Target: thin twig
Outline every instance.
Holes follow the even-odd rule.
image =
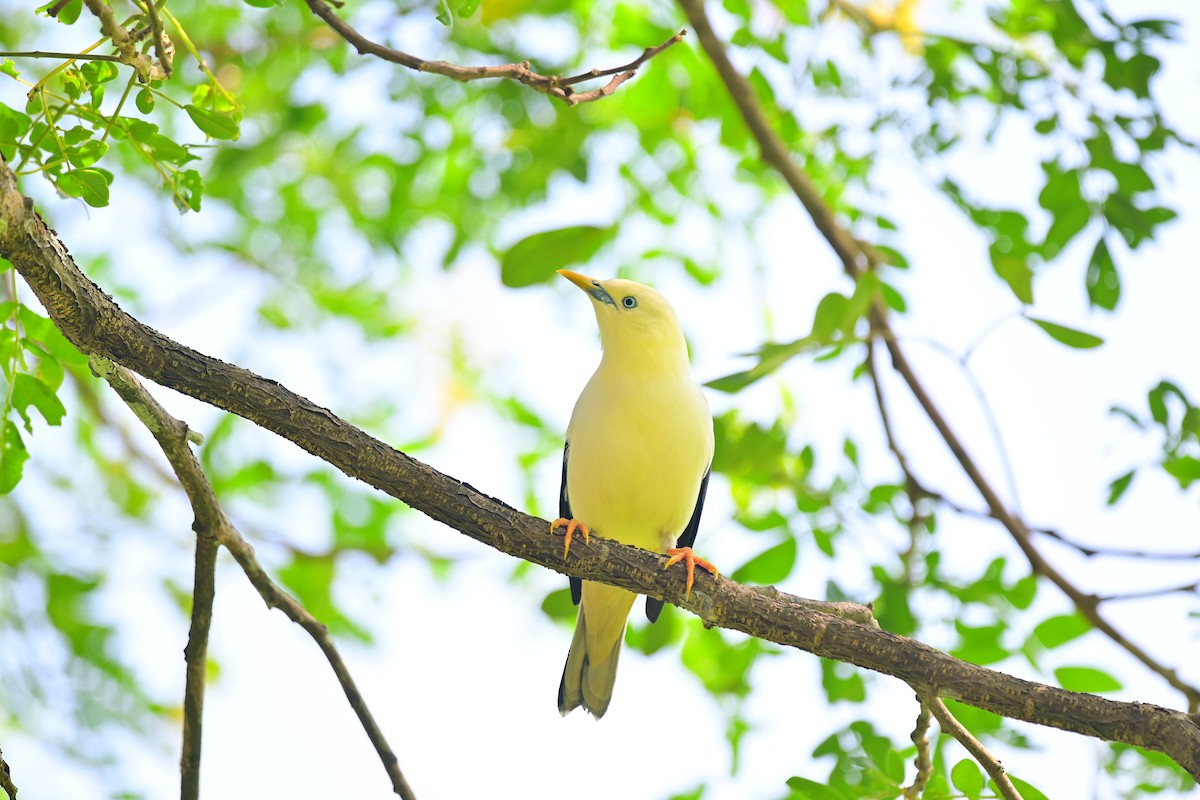
[[[1195,593],[1200,591],[1200,580],[1189,584],[1155,589],[1097,596],[1097,602],[1104,602],[1138,600],[1159,597],[1171,594],[1182,593]]]
[[[922,500],[933,496],[921,483],[910,468],[908,460],[895,435],[877,367],[875,362],[876,352],[874,337],[869,337],[866,342],[867,350],[865,365],[871,380],[887,445],[900,467],[905,479],[905,492],[911,507],[911,515],[908,526],[909,534],[909,544],[907,550],[900,555],[904,570],[905,584],[911,584],[913,577],[913,567],[920,545],[921,532],[928,518],[922,508]]]
[[[931,719],[931,713],[928,706],[918,695],[917,699],[920,704],[920,711],[913,731],[910,737],[917,749],[917,753],[914,762],[916,773],[912,784],[904,788],[903,793],[904,800],[919,800],[924,792],[933,773],[933,769],[929,731]]]
[[[1000,761],[989,752],[985,746],[957,721],[939,696],[931,696],[922,701],[937,720],[943,733],[953,736],[985,770],[996,787],[1000,797],[1006,800],[1022,800],[1022,797],[1007,775]]]
[[[876,300],[868,314],[872,330],[880,333],[891,357],[893,368],[900,374],[934,426],[988,506],[989,515],[1005,528],[1026,557],[1034,573],[1045,576],[1063,591],[1090,623],[1184,695],[1191,713],[1200,712],[1200,689],[1182,680],[1175,669],[1160,662],[1114,627],[1098,610],[1096,598],[1076,587],[1044,557],[1032,542],[1029,528],[1005,504],[952,429],[912,368],[889,323],[885,306]],[[698,38],[759,145],[765,162],[774,167],[796,195],[840,260],[847,275],[856,280],[866,270],[875,268],[879,262],[878,256],[844,227],[808,175],[798,165],[780,136],[771,126],[749,82],[729,60],[723,43],[712,29],[704,7],[704,0],[679,0]]]
[[[158,62],[161,66],[166,78],[170,78],[173,71],[173,63],[174,49],[169,40],[164,35],[158,9],[155,0],[144,0],[146,16],[149,20],[155,50],[158,57]],[[134,2],[138,5],[138,0]]]
[[[25,58],[46,58],[76,60],[105,61],[123,63],[120,56],[105,54],[92,54],[68,53],[49,51],[0,51],[0,57]]]
[[[1078,551],[1086,557],[1114,557],[1153,560],[1200,560],[1200,551],[1178,551],[1172,552],[1150,551],[1135,549],[1112,548],[1087,545],[1066,536],[1055,530],[1046,528],[1031,528],[1032,532],[1038,533],[1054,539]]]
[[[601,70],[595,69],[570,77],[542,75],[533,71],[528,60],[511,64],[472,67],[424,59],[369,40],[338,15],[330,4],[324,0],[305,0],[309,9],[361,54],[374,56],[416,71],[441,75],[462,82],[486,79],[508,79],[517,81],[539,92],[559,99],[571,106],[594,101],[612,94],[620,85],[634,76],[637,67],[678,42],[686,35],[686,31],[681,31],[659,45],[646,48],[638,58],[625,65]],[[570,88],[572,84],[613,74],[613,79],[602,88],[578,94]]]
[[[188,443],[190,435],[186,424],[170,415],[128,370],[105,359],[94,357],[89,360],[93,370],[107,381],[156,438],[187,494],[197,517],[193,526],[197,534],[197,595],[194,600],[192,632],[187,649],[188,692],[185,696],[185,737],[183,760],[183,797],[187,800],[197,797],[200,753],[200,715],[202,711],[204,651],[206,646],[207,620],[197,623],[197,611],[207,599],[207,617],[211,619],[212,573],[218,543],[229,550],[269,607],[278,608],[310,634],[325,655],[391,779],[393,790],[404,800],[415,800],[415,796],[400,770],[397,760],[361,695],[326,628],[273,582],[257,561],[253,549],[224,513],[209,482]],[[194,715],[194,737],[188,738],[188,715]],[[198,669],[199,689],[193,690],[193,669]]]
[[[0,788],[6,792],[10,800],[17,800],[18,788],[12,783],[10,768],[6,761],[4,760],[2,750],[0,750]]]
[[[188,640],[185,650],[185,688],[183,708],[183,730],[181,754],[181,800],[200,800],[200,766],[204,702],[208,662],[207,650],[215,590],[215,573],[219,543],[213,532],[202,528],[198,521],[193,527],[197,533],[191,618]]]

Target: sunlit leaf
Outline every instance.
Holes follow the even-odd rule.
[[[1109,486],[1109,492],[1106,501],[1106,505],[1115,505],[1129,488],[1136,474],[1136,470],[1132,470],[1112,481]]]
[[[553,277],[556,270],[588,262],[605,244],[611,241],[616,232],[616,228],[581,225],[541,232],[527,236],[515,244],[501,256],[501,280],[506,286],[517,288],[547,281]]]
[[[974,800],[980,797],[985,786],[985,778],[980,768],[976,762],[970,759],[962,759],[955,764],[951,771],[951,780],[954,786],[960,790],[965,796]]]
[[[1095,667],[1074,666],[1055,668],[1054,673],[1057,680],[1062,687],[1071,691],[1095,693],[1118,691],[1122,688],[1122,684],[1115,678],[1108,673]]]
[[[236,140],[239,135],[239,126],[237,121],[233,116],[202,108],[192,104],[186,104],[184,109],[195,125],[203,132],[214,139],[229,140]]]
[[[795,538],[789,538],[754,557],[732,573],[729,578],[738,582],[764,585],[782,582],[791,572],[797,559],[797,544]]]
[[[1078,613],[1053,616],[1038,624],[1034,629],[1033,634],[1043,646],[1049,649],[1053,649],[1081,636],[1091,630],[1091,624]]]
[[[1078,349],[1088,349],[1097,347],[1103,344],[1104,340],[1100,337],[1059,324],[1032,317],[1027,318],[1057,341],[1070,347]]]

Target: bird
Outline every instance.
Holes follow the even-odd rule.
[[[659,292],[646,285],[623,279],[598,280],[567,270],[557,272],[588,295],[598,323],[602,349],[601,361],[575,404],[565,438],[558,519],[551,523],[552,533],[565,525],[564,560],[576,531],[586,540],[590,532],[669,556],[663,569],[683,561],[687,570],[687,597],[693,585],[695,565],[717,576],[717,568],[692,552],[707,491],[715,445],[712,417],[704,393],[691,376],[686,343],[675,310]],[[631,591],[571,577],[571,599],[579,607],[574,634],[559,686],[558,707],[563,716],[580,706],[599,720],[610,704],[627,619],[637,595]],[[646,614],[651,622],[657,621],[664,601],[647,597]]]

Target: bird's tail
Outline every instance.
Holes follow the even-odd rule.
[[[611,700],[627,618],[636,596],[633,592],[584,581],[582,598],[574,635],[559,687],[558,700],[559,712],[564,715],[581,706],[597,719],[603,716]]]

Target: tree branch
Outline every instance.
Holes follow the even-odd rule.
[[[17,800],[17,788],[13,783],[11,779],[10,768],[6,761],[4,760],[2,750],[0,750],[0,788],[6,792],[10,800]]]
[[[542,75],[533,71],[528,61],[511,64],[472,67],[424,59],[369,40],[339,16],[331,5],[323,0],[305,0],[310,10],[360,53],[372,55],[415,71],[437,74],[462,82],[486,79],[508,79],[517,81],[539,92],[559,99],[571,106],[594,101],[612,94],[620,85],[634,76],[637,67],[678,42],[687,34],[682,30],[659,45],[646,48],[640,56],[627,64],[602,70],[596,69],[570,77]],[[570,87],[574,84],[606,75],[616,75],[605,87],[583,93],[577,93]]]
[[[1200,781],[1200,723],[1182,712],[1149,704],[1120,702],[1027,681],[957,659],[919,642],[878,629],[868,608],[847,603],[826,603],[794,597],[769,587],[749,587],[703,575],[685,600],[683,571],[663,570],[661,555],[593,536],[590,543],[576,543],[566,563],[558,538],[549,535],[547,522],[522,513],[388,446],[279,384],[181,345],[128,315],[82,273],[62,245],[19,192],[12,171],[1,161],[0,165],[0,255],[13,263],[65,336],[85,353],[102,355],[165,386],[238,415],[280,435],[347,474],[398,498],[420,512],[500,551],[568,575],[616,586],[666,601],[697,614],[705,622],[900,678],[919,692],[939,694],[1008,717],[1164,752]]]
[[[1000,761],[953,716],[940,697],[933,695],[922,701],[937,720],[943,733],[953,736],[985,770],[997,788],[999,796],[1007,800],[1022,800],[1022,797],[1007,775]]]
[[[884,306],[876,300],[868,314],[872,331],[878,333],[888,350],[894,370],[900,374],[936,429],[988,506],[989,515],[1005,528],[1025,556],[1034,573],[1045,576],[1065,594],[1090,623],[1184,695],[1190,712],[1200,711],[1200,688],[1183,681],[1175,669],[1160,662],[1114,627],[1099,611],[1097,599],[1079,589],[1045,558],[1032,541],[1029,529],[1020,517],[1008,508],[969,453],[913,370],[891,326]],[[730,62],[724,46],[711,27],[704,8],[704,0],[679,0],[702,45],[759,145],[765,161],[777,170],[809,214],[842,263],[845,273],[855,280],[866,270],[875,268],[880,261],[870,248],[858,240],[838,220],[835,213],[808,176],[797,164],[780,136],[770,125],[748,81]]]
[[[186,424],[170,415],[128,370],[94,354],[89,360],[94,372],[104,378],[157,440],[189,498],[195,514],[193,529],[197,535],[196,573],[191,630],[186,650],[187,678],[184,707],[184,732],[181,766],[182,800],[196,800],[199,796],[200,737],[204,693],[207,639],[215,590],[214,576],[218,543],[230,551],[269,608],[278,608],[312,636],[329,662],[350,703],[382,761],[392,783],[394,792],[405,800],[415,800],[415,796],[399,768],[398,762],[355,684],[328,631],[301,604],[277,586],[259,564],[251,546],[224,513],[207,478],[188,443],[193,436]]]
[[[919,800],[922,796],[933,773],[933,769],[929,731],[931,719],[931,713],[928,705],[918,695],[917,699],[920,704],[920,711],[913,731],[910,737],[917,749],[917,753],[914,762],[916,773],[912,784],[904,788],[903,793],[904,800]]]

